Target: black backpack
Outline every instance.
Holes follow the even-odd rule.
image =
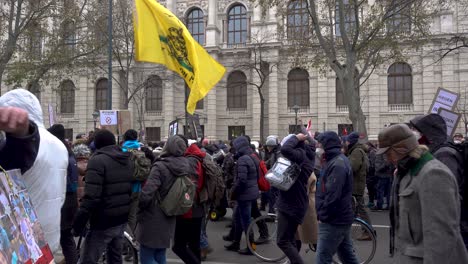
[[[461,197],[463,200],[468,199],[468,142],[464,142],[460,144],[455,144],[451,142],[446,143],[442,146],[452,148],[459,152],[462,158],[462,181],[459,186],[460,192]]]

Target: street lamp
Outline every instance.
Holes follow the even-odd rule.
[[[100,114],[99,113],[96,109],[92,114],[92,115],[94,122],[94,131],[96,130],[97,120]]]
[[[297,127],[298,125],[298,111],[300,110],[300,106],[296,105],[295,105],[291,108],[294,110],[295,114],[295,129],[297,133],[298,127]]]

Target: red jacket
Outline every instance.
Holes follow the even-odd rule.
[[[184,156],[188,158],[190,163],[196,171],[196,178],[192,178],[197,187],[194,201],[194,205],[191,210],[182,216],[184,218],[192,218],[194,209],[197,210],[204,210],[200,206],[198,202],[199,193],[200,193],[204,185],[204,172],[202,162],[206,155],[206,153],[202,152],[196,144],[192,144],[185,152]]]

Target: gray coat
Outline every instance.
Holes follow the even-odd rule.
[[[460,211],[460,203],[456,179],[449,169],[443,164],[426,153],[420,160],[408,159],[406,163],[406,172],[394,181],[392,203],[390,212],[394,236],[395,263],[407,264],[418,263],[430,264],[451,263],[468,263],[468,255],[461,236],[459,227]],[[400,173],[405,170],[399,165]]]
[[[141,192],[139,202],[138,223],[135,231],[138,242],[143,245],[150,248],[169,248],[175,231],[176,220],[176,216],[166,216],[160,208],[156,198],[156,192],[159,192],[161,199],[165,198],[175,180],[175,175],[179,175],[182,173],[190,173],[191,169],[187,158],[182,156],[185,150],[183,141],[179,136],[169,138],[161,157],[154,164],[148,179]]]

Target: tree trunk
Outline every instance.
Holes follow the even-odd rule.
[[[2,94],[2,84],[4,71],[4,67],[0,67],[0,97]]]
[[[344,80],[342,81],[343,93],[345,97],[345,100],[348,106],[349,110],[349,117],[352,122],[354,131],[356,131],[361,134],[362,134],[367,138],[366,118],[363,112],[361,105],[360,97],[358,93],[359,89],[359,81],[355,81],[354,77],[354,72],[346,69],[344,76]]]
[[[261,106],[260,113],[260,143],[263,144],[265,143],[264,138],[264,116],[265,100],[262,95],[260,90],[259,89],[260,99],[260,108]]]

